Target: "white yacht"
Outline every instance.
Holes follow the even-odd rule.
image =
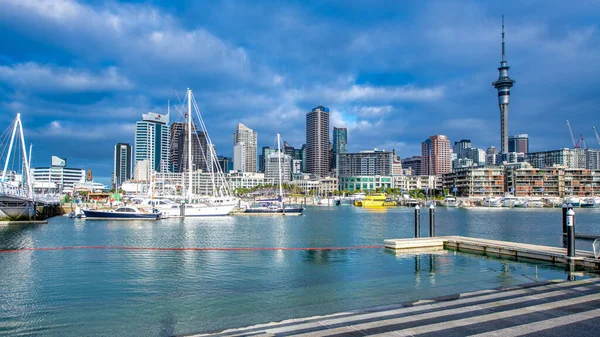
[[[515,204],[521,200],[518,197],[508,194],[502,198],[502,207],[515,207]]]
[[[488,196],[483,199],[482,205],[485,207],[501,207],[502,205],[502,199],[498,197],[492,196]]]
[[[528,198],[526,202],[526,207],[531,208],[542,208],[544,207],[544,203],[542,199],[538,197],[530,197],[532,198]]]
[[[579,197],[571,196],[565,198],[565,202],[568,206],[569,204],[572,205],[574,207],[579,207],[581,202],[581,200]]]
[[[524,208],[528,207],[527,203],[527,199],[523,198],[517,198],[517,200],[513,203],[512,207],[517,208]]]
[[[458,206],[458,202],[456,197],[450,195],[446,195],[448,196],[445,196],[443,202],[442,200],[442,205],[446,207],[456,207]]]

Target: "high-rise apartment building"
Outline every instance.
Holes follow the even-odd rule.
[[[277,153],[277,149],[265,146],[261,148],[261,153],[259,156],[259,172],[265,173],[265,163],[270,154],[275,153]]]
[[[508,141],[508,152],[527,153],[529,153],[529,143],[528,134],[518,134],[520,135],[515,135],[509,136]]]
[[[209,168],[208,163],[212,162],[211,153],[206,136],[205,132],[201,131],[192,132],[191,137],[191,142],[189,141],[189,137],[187,129],[188,125],[185,125],[181,135],[177,138],[179,143],[177,147],[179,152],[177,156],[178,160],[177,166],[180,172],[185,172],[189,171],[189,148],[191,143],[192,165],[192,171],[200,170],[207,172]],[[192,125],[192,130],[196,129],[194,125]]]
[[[148,170],[161,171],[161,167],[168,166],[169,161],[170,139],[170,130],[168,125],[169,119],[169,115],[160,114],[152,112],[142,115],[142,121],[136,122],[136,128],[134,148],[134,159],[136,163],[139,161],[148,160],[149,164]]]
[[[266,181],[272,182],[275,184],[279,184],[279,165],[281,165],[281,183],[287,183],[291,181],[291,169],[292,167],[291,162],[292,158],[288,155],[283,153],[279,153],[275,152],[268,155],[265,162],[265,172],[264,176]]]
[[[124,181],[131,179],[132,169],[131,161],[132,159],[131,146],[127,143],[119,143],[115,145],[114,152],[113,182],[113,185],[122,185]]]
[[[467,139],[463,139],[458,142],[454,142],[453,149],[453,151],[458,159],[463,158],[468,158],[468,151],[472,146],[471,141]]]
[[[420,176],[421,174],[421,169],[422,157],[420,156],[411,156],[413,157],[406,158],[401,161],[401,164],[404,170],[406,170],[410,169],[411,171],[411,175],[416,176]]]
[[[336,158],[338,154],[347,153],[347,128],[340,128],[334,127],[333,132],[333,168],[337,168]]]
[[[243,124],[238,122],[237,130],[233,133],[234,155],[234,169],[244,172],[257,172],[257,133]],[[237,152],[237,160],[236,157],[236,150]]]
[[[393,175],[393,167],[395,156],[393,152],[375,149],[373,150],[362,151],[358,153],[342,153],[338,155],[338,174],[340,177],[359,176],[389,176]]]
[[[436,135],[430,137],[422,143],[422,152],[421,175],[439,175],[451,172],[452,168],[451,163],[451,156],[450,143],[446,135]]]
[[[330,145],[329,136],[329,123],[330,117],[328,108],[319,105],[306,115],[306,172],[313,174],[318,177],[324,177],[328,175],[330,171],[330,158],[329,149]]]
[[[181,172],[178,167],[180,158],[180,154],[182,150],[179,148],[180,142],[180,138],[183,137],[185,127],[187,123],[183,122],[173,122],[170,127],[170,133],[169,170],[172,172]],[[196,132],[195,125],[193,123],[192,132],[194,133]]]

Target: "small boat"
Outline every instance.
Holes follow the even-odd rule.
[[[156,220],[164,218],[163,213],[156,210],[152,212],[147,212],[143,211],[136,207],[132,206],[122,206],[112,210],[83,210],[86,220]]]
[[[581,208],[591,208],[596,207],[596,202],[595,198],[589,197],[591,198],[585,198],[581,200],[580,205]]]
[[[414,206],[419,205],[419,201],[413,198],[411,198],[406,201],[406,206],[411,207],[416,207]]]
[[[565,202],[567,205],[571,205],[574,207],[579,207],[581,202],[581,199],[578,197],[574,197],[573,196],[565,198]]]
[[[456,198],[456,197],[448,195],[446,197],[445,195],[443,202],[442,200],[442,205],[446,207],[456,207],[458,206],[458,202]]]
[[[502,199],[502,207],[518,207],[520,206],[515,206],[515,204],[522,200],[519,200],[521,199],[517,197],[512,195],[506,194]]]
[[[542,208],[544,207],[544,203],[542,199],[540,198],[529,198],[526,202],[526,207],[531,208]]]
[[[526,199],[520,198],[516,198],[516,200],[512,201],[512,207],[515,208],[524,208],[528,207],[528,203]]]
[[[483,200],[482,205],[486,207],[501,207],[502,205],[502,199],[498,197],[490,196],[483,198]]]

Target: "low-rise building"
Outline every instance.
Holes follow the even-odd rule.
[[[443,183],[443,188],[449,191],[454,191],[456,187],[456,194],[462,196],[484,196],[495,195],[500,196],[504,194],[504,167],[491,166],[487,167],[467,168],[458,169],[453,172],[442,175]]]
[[[340,190],[353,191],[358,191],[358,190],[366,192],[375,190],[380,188],[384,189],[393,187],[393,180],[392,176],[383,176],[377,175],[375,176],[354,176],[340,177]]]
[[[404,176],[398,176],[394,177],[393,182],[393,187],[398,188],[403,192],[407,192],[413,190],[431,190],[440,189],[443,187],[442,182],[442,176],[414,176],[406,175]]]

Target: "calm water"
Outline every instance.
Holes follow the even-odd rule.
[[[246,325],[409,301],[462,292],[528,283],[536,280],[567,279],[564,270],[552,266],[519,263],[451,252],[416,255],[398,255],[382,249],[261,251],[185,251],[86,249],[0,253],[0,335],[93,336],[160,336],[196,333]],[[288,248],[381,245],[385,238],[411,237],[413,233],[413,209],[398,208],[375,211],[352,207],[311,207],[300,217],[232,217],[205,219],[172,219],[156,222],[115,222],[74,220],[60,217],[50,219],[48,225],[21,227],[0,227],[0,249],[71,246],[190,247],[283,247]],[[557,246],[562,246],[560,210],[452,209],[437,208],[436,235],[461,235]],[[600,233],[600,209],[576,210],[576,228],[577,232]],[[591,250],[591,241],[577,241],[577,248]],[[427,215],[423,214],[422,236],[428,235]]]

